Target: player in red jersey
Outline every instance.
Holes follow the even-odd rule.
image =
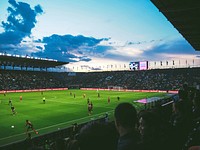
[[[22,100],[22,96],[20,96],[20,103]]]
[[[25,127],[27,127],[27,128],[26,132],[27,134],[30,129],[34,131],[36,135],[37,134],[39,133],[34,129],[34,128],[32,123],[28,120],[26,120]]]

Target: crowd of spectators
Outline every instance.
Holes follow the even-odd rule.
[[[177,90],[182,84],[186,82],[192,84],[190,85],[194,84],[199,83],[200,77],[199,72],[200,74],[200,68],[184,68],[182,69],[163,69],[153,70],[131,71],[104,72],[82,73],[77,73],[77,75],[72,77],[64,76],[66,77],[63,76],[68,83],[68,85],[79,85],[82,87],[104,88],[108,88],[108,86],[117,86],[129,89],[142,90],[140,89],[149,90]]]
[[[200,80],[200,68],[181,68],[177,69],[164,69],[152,70],[132,71],[98,72],[81,73],[77,73],[73,76],[69,76],[67,72],[63,73],[55,72],[46,72],[28,71],[0,70],[0,90],[16,90],[31,89],[54,88],[62,87],[75,88],[79,88],[83,87],[88,88],[107,88],[110,86],[116,86],[121,87],[126,89],[143,90],[178,90],[182,85],[182,84],[186,82],[192,86],[198,84]]]
[[[66,87],[66,85],[55,77],[53,74],[49,72],[27,71],[22,71],[0,70],[0,91],[3,90],[23,90],[38,89],[55,88]]]

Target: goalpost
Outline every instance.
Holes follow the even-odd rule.
[[[112,90],[119,91],[123,90],[123,87],[119,86],[108,86],[108,90]]]

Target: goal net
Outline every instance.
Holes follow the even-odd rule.
[[[114,90],[119,91],[123,90],[123,87],[119,86],[108,86],[108,90]]]

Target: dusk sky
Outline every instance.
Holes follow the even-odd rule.
[[[199,54],[191,46],[182,36],[149,0],[23,0],[19,1],[13,0],[0,0],[0,52],[6,52],[11,54],[26,55],[37,57],[56,59],[56,60],[83,64],[116,63],[114,62],[128,63],[131,61],[141,61],[145,60],[152,61],[167,60],[183,58],[197,59]]]

